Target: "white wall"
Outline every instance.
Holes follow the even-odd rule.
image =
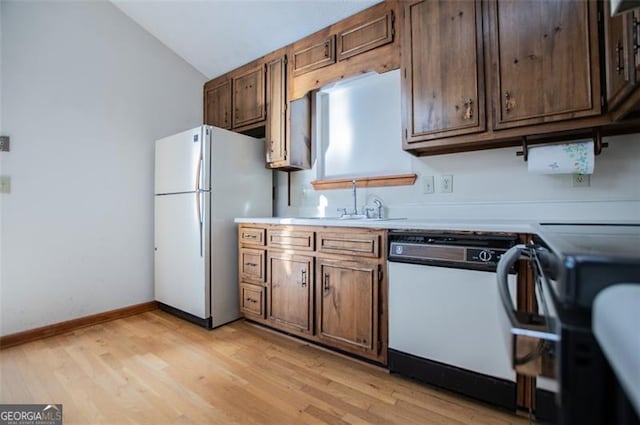
[[[526,163],[514,154],[519,148],[511,148],[417,158],[402,151],[401,132],[397,131],[396,137],[379,138],[366,138],[370,144],[370,164],[380,164],[370,175],[386,174],[385,167],[389,156],[378,144],[389,144],[396,147],[398,156],[407,155],[411,171],[419,176],[414,186],[358,189],[359,208],[365,204],[372,205],[373,199],[380,198],[386,206],[391,217],[454,219],[519,219],[536,221],[563,220],[587,221],[592,220],[640,220],[640,134],[613,137],[605,140],[611,143],[596,160],[590,187],[573,188],[571,175],[537,175],[528,173]],[[276,183],[277,187],[276,214],[282,216],[337,216],[336,208],[352,206],[351,190],[314,191],[309,182],[323,176],[315,163],[313,170],[292,173],[292,206],[287,205],[287,187],[286,174],[277,172]],[[440,176],[453,174],[453,193],[438,192]],[[424,194],[425,176],[435,176],[436,194]],[[345,155],[343,159],[352,164],[353,169],[357,170],[362,157]],[[388,98],[378,96],[379,103],[398,102],[390,94]],[[366,114],[361,118],[364,124],[368,123]]]
[[[207,79],[106,1],[82,2],[27,2],[2,0],[2,121],[5,133],[11,136],[11,152],[2,154],[2,172],[12,177],[12,194],[2,195],[1,334],[6,334],[153,300],[153,149],[156,138],[196,126],[201,122],[202,85]]]

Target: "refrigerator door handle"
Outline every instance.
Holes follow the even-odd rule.
[[[195,191],[198,192],[201,190],[201,185],[200,185],[202,174],[203,154],[202,149],[203,143],[201,142],[200,152],[197,166],[196,175],[195,187]]]
[[[200,190],[195,193],[196,197],[196,206],[198,215],[199,233],[199,241],[200,257],[203,257],[203,224],[201,206],[202,206],[201,197],[204,193]]]

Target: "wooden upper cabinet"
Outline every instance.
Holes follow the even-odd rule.
[[[380,355],[379,338],[379,265],[375,262],[331,260],[318,257],[317,261],[316,292],[316,310],[317,336],[319,340],[336,347],[351,351],[372,359],[378,359]]]
[[[313,329],[312,303],[313,297],[313,257],[270,252],[268,256],[268,319],[274,322],[280,327],[291,331],[303,333],[312,333]]]
[[[293,54],[293,74],[298,75],[332,64],[336,62],[335,35],[331,35],[326,37],[314,38],[310,45],[295,48]]]
[[[266,117],[265,92],[265,74],[264,65],[260,64],[252,68],[233,77],[233,127],[234,129],[264,121]]]
[[[515,0],[498,0],[491,3],[493,10],[492,41],[492,56],[496,62],[496,87],[494,91],[494,105],[496,109],[495,129],[545,123],[601,114],[601,101],[597,6],[596,1],[574,1],[552,0],[527,1]]]
[[[287,148],[286,144],[287,140],[286,127],[286,70],[287,60],[285,55],[267,63],[267,121],[266,129],[265,148],[267,166],[274,168],[287,161]]]
[[[609,109],[614,109],[628,96],[635,87],[636,81],[636,76],[634,62],[632,18],[631,12],[614,16],[608,16],[605,20],[606,42],[605,46],[607,71],[606,78],[607,96]],[[604,10],[609,10],[608,4]]]
[[[386,44],[393,41],[394,33],[394,16],[393,11],[388,11],[385,15],[374,18],[346,30],[342,31],[337,34],[337,59],[342,60]]]
[[[482,35],[482,20],[479,2],[464,0],[428,0],[405,5],[402,65],[406,75],[403,81],[406,106],[407,143],[483,131],[485,127],[484,69]]]
[[[205,86],[204,99],[204,122],[205,124],[227,129],[231,129],[231,81],[227,79],[220,82],[214,82]]]

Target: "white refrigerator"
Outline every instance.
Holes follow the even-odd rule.
[[[209,126],[202,126],[155,141],[154,249],[154,271],[155,297],[162,309],[210,329],[239,318],[237,233],[233,218],[238,217],[259,217],[272,215],[272,172],[264,167],[264,145],[261,140]]]

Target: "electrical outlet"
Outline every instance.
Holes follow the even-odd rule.
[[[11,180],[10,176],[0,176],[0,193],[10,193],[11,187]]]
[[[573,174],[572,177],[572,186],[575,187],[589,187],[590,185],[590,175],[586,174]]]
[[[453,175],[442,175],[441,178],[440,184],[440,188],[442,193],[451,193],[453,188]]]
[[[434,176],[424,176],[423,179],[423,193],[426,194],[433,194],[434,192]]]

